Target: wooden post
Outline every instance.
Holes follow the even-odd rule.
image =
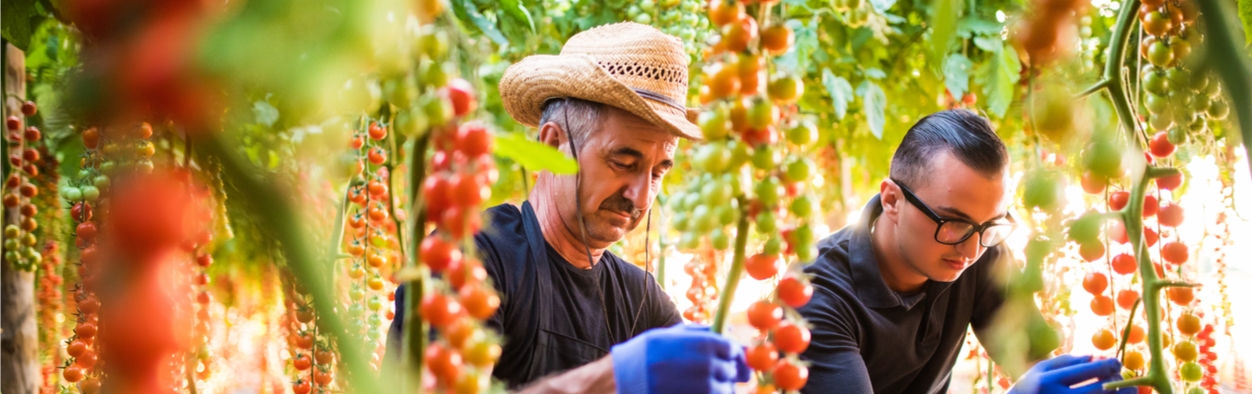
[[[38,339],[34,301],[34,273],[14,269],[8,261],[0,263],[0,280],[2,287],[0,298],[0,376],[0,392],[7,394],[35,394],[40,384],[40,368],[37,353]],[[9,96],[25,97],[25,73],[23,52],[7,42],[3,42],[4,60],[3,82],[5,115],[20,114],[21,101]],[[19,216],[14,208],[4,211],[4,224],[16,223]]]

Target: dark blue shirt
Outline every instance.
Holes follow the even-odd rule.
[[[474,236],[478,254],[502,301],[499,309],[485,324],[503,336],[502,354],[493,371],[493,377],[505,383],[511,389],[519,388],[535,380],[589,363],[607,355],[612,347],[652,328],[665,327],[681,323],[681,317],[674,304],[661,289],[651,274],[606,250],[591,270],[576,268],[559,255],[543,238],[528,202],[521,207],[504,204],[486,210],[490,226]],[[403,290],[397,294],[396,316],[389,330],[389,353],[398,351],[403,319]],[[534,254],[532,245],[543,249]]]
[[[871,243],[871,227],[882,211],[879,197],[875,196],[862,211],[861,222],[848,226],[818,243],[819,258],[804,270],[813,277],[814,294],[810,302],[798,310],[811,325],[812,343],[800,357],[811,363],[809,380],[802,391],[806,393],[947,393],[952,371],[969,327],[982,339],[996,312],[1005,301],[1005,289],[992,274],[1010,261],[1002,245],[988,250],[956,280],[948,283],[928,281],[918,294],[901,295],[888,288],[882,277]],[[928,239],[917,242],[935,242]]]

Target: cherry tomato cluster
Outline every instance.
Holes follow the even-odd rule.
[[[1229,112],[1229,105],[1222,99],[1220,85],[1209,74],[1190,70],[1192,48],[1202,43],[1202,36],[1196,28],[1198,9],[1193,0],[1148,0],[1141,3],[1138,15],[1145,34],[1140,42],[1140,55],[1147,61],[1140,73],[1143,106],[1146,110],[1148,123],[1156,133],[1149,144],[1150,151],[1160,158],[1172,153],[1174,144],[1180,144],[1193,135],[1198,136],[1209,129],[1208,122],[1224,119]]]
[[[310,394],[315,388],[317,393],[339,392],[334,385],[335,353],[328,340],[319,333],[316,322],[317,316],[311,304],[310,297],[287,285],[287,313],[283,315],[284,325],[287,330],[287,342],[296,379],[292,384],[292,393],[297,394]]]
[[[794,310],[808,303],[812,296],[813,288],[797,269],[787,273],[777,284],[773,300],[758,300],[750,306],[748,312],[748,320],[751,325],[761,331],[761,338],[756,344],[748,348],[746,355],[748,365],[762,374],[759,380],[758,392],[769,392],[774,388],[791,391],[798,390],[807,382],[808,371],[806,366],[798,361],[798,356],[808,347],[810,340],[810,333],[804,322]]]
[[[481,261],[472,255],[472,237],[481,227],[480,206],[490,198],[490,185],[496,182],[498,174],[491,156],[493,136],[482,124],[471,122],[457,127],[453,124],[433,131],[434,154],[431,162],[432,173],[424,181],[422,193],[428,220],[436,225],[438,231],[424,238],[420,246],[420,262],[433,273],[445,278],[442,282],[427,289],[420,303],[420,315],[436,330],[442,334],[438,341],[429,345],[424,356],[426,366],[436,378],[438,387],[459,392],[478,392],[487,388],[486,379],[501,350],[498,337],[483,326],[483,322],[493,316],[500,305],[500,299],[490,282]],[[471,99],[473,92],[466,92]]]
[[[701,321],[709,317],[708,305],[718,297],[716,278],[719,255],[730,248],[733,239],[749,237],[730,227],[739,221],[750,221],[762,241],[759,251],[738,257],[749,275],[758,280],[772,280],[786,261],[811,261],[816,255],[812,222],[819,202],[803,190],[816,173],[815,164],[807,155],[819,137],[814,127],[798,115],[795,103],[804,93],[803,83],[793,70],[773,64],[770,58],[790,52],[795,36],[787,23],[770,12],[777,1],[713,1],[709,2],[708,18],[721,33],[710,38],[711,45],[704,51],[704,65],[698,100],[707,108],[697,121],[707,142],[694,149],[692,165],[701,175],[691,181],[687,190],[672,195],[673,228],[682,233],[677,245],[680,250],[696,252],[696,258],[684,268],[693,280],[687,294],[694,305],[683,313],[688,320]],[[804,305],[813,291],[795,267],[777,283],[776,300],[756,302],[748,311],[749,321],[762,332],[763,340],[749,350],[749,365],[761,372],[758,391],[797,390],[807,381],[807,368],[798,362],[797,355],[807,347],[810,334],[798,314],[790,312],[785,320],[783,310]]]
[[[1028,56],[1027,61],[1034,66],[1040,66],[1069,55],[1075,47],[1076,37],[1073,33],[1077,30],[1076,24],[1078,16],[1084,15],[1091,2],[1087,0],[1032,0],[1030,8],[1032,12],[1027,13],[1014,33],[1014,41]]]
[[[211,280],[207,270],[212,263],[211,245],[214,237],[211,227],[216,215],[215,208],[218,204],[210,187],[190,186],[191,199],[199,203],[194,209],[195,220],[190,222],[195,228],[188,232],[193,235],[184,240],[182,246],[188,257],[181,272],[187,276],[186,280],[194,291],[188,295],[195,307],[193,336],[195,353],[195,365],[185,365],[186,358],[181,354],[172,355],[174,365],[182,368],[171,368],[176,375],[174,382],[184,382],[183,377],[192,375],[182,373],[183,369],[188,368],[195,372],[194,376],[200,380],[206,380],[212,375],[213,357],[209,350],[213,319],[211,313],[212,299],[208,286]],[[191,175],[190,170],[181,167],[177,172],[188,179]]]
[[[386,280],[400,258],[397,222],[399,212],[394,205],[391,192],[391,175],[386,164],[391,153],[388,145],[389,127],[376,121],[371,121],[351,137],[350,146],[356,151],[358,166],[346,198],[354,204],[346,215],[347,233],[345,249],[352,259],[346,267],[349,285],[347,309],[352,332],[374,349],[372,363],[375,369],[380,367],[385,348],[382,338],[384,318],[389,321],[394,315],[388,306],[394,294],[395,285]]]
[[[21,270],[32,271],[39,266],[43,258],[37,247],[38,241],[35,231],[40,227],[37,219],[38,209],[33,200],[39,193],[39,189],[30,179],[39,176],[39,164],[43,155],[36,145],[41,141],[41,131],[33,125],[23,130],[24,118],[11,114],[6,119],[6,137],[10,141],[9,162],[12,170],[5,182],[3,204],[6,209],[15,209],[19,215],[13,218],[18,224],[9,224],[5,225],[4,260]],[[35,103],[28,101],[21,105],[21,114],[28,118],[36,114],[37,108]]]
[[[1216,344],[1213,334],[1215,330],[1212,324],[1203,322],[1202,314],[1198,312],[1184,312],[1178,316],[1173,325],[1174,331],[1184,339],[1167,347],[1175,358],[1176,376],[1186,383],[1192,392],[1203,393],[1217,393],[1217,383],[1215,377],[1217,373],[1216,359],[1217,355],[1213,349]]]
[[[38,326],[43,330],[47,330],[41,336],[40,346],[47,346],[59,350],[52,353],[48,364],[41,369],[43,384],[39,389],[41,394],[57,394],[58,382],[57,374],[63,360],[62,354],[58,343],[63,334],[62,325],[56,321],[56,316],[61,313],[63,294],[61,290],[63,283],[63,277],[59,274],[62,264],[62,260],[58,244],[54,242],[47,242],[42,253],[46,256],[38,270],[43,273],[38,279],[37,293],[38,305]],[[47,344],[44,340],[54,342]]]
[[[638,23],[657,27],[666,33],[680,38],[684,44],[690,56],[699,56],[698,43],[703,42],[708,38],[710,31],[710,22],[701,11],[704,1],[698,0],[649,0],[635,1],[617,0],[606,2],[605,7],[618,9],[626,8],[624,12],[626,19]]]

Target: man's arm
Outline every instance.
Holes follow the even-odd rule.
[[[596,361],[558,375],[542,379],[530,385],[519,393],[524,394],[557,393],[610,393],[616,391],[616,386],[613,371],[613,361],[611,356],[606,356]]]
[[[815,287],[814,295],[810,302],[798,309],[811,326],[812,342],[800,358],[810,363],[808,382],[801,391],[805,393],[825,393],[836,392],[859,393],[870,393],[874,391],[868,370],[860,351],[859,344],[856,338],[857,324],[853,315],[835,295],[823,288]]]

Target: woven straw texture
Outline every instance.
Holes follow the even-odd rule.
[[[515,120],[527,126],[538,127],[543,105],[547,100],[559,98],[576,98],[612,105],[636,115],[678,136],[697,140],[703,137],[694,122],[698,111],[684,107],[688,88],[687,56],[679,39],[665,34],[652,27],[630,22],[624,22],[597,27],[577,34],[569,39],[559,55],[532,55],[509,67],[498,84],[504,107]],[[643,97],[648,95],[663,96],[664,100]]]

